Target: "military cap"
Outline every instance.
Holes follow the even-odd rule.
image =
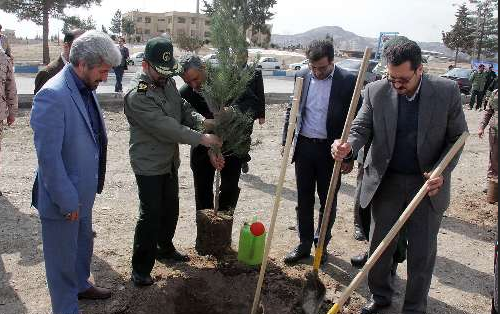
[[[157,37],[149,39],[147,43],[145,49],[144,59],[160,74],[166,76],[173,76],[181,74],[182,68],[179,64],[175,59],[173,55],[173,47],[172,42],[168,39],[164,37]]]

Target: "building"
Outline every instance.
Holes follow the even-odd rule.
[[[185,36],[198,38],[205,41],[210,39],[210,18],[204,14],[200,14],[187,12],[177,12],[177,11],[161,13],[153,13],[137,11],[132,11],[123,14],[123,17],[130,19],[134,22],[135,30],[134,39],[140,36],[140,41],[144,42],[151,38],[159,36],[166,33],[174,40],[180,36],[185,35]],[[269,30],[269,34],[258,33],[252,36],[251,30],[247,30],[247,38],[261,44],[270,43],[270,36],[272,25],[266,24]]]
[[[159,36],[165,33],[175,40],[179,36],[184,35],[190,37],[195,37],[204,40],[208,40],[210,36],[210,20],[206,15],[186,12],[176,12],[154,13],[135,11],[124,13],[123,18],[128,18],[134,21],[135,27],[135,35],[140,37],[141,41],[146,41],[151,38]]]

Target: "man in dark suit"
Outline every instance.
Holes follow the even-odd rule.
[[[415,210],[405,225],[408,247],[407,257],[408,273],[405,297],[402,314],[426,313],[427,299],[437,252],[437,236],[443,215],[450,201],[451,172],[458,162],[458,154],[439,178],[429,179],[429,175],[463,132],[468,131],[462,107],[460,93],[456,82],[423,73],[421,49],[415,42],[403,37],[398,37],[385,44],[384,53],[388,66],[388,79],[368,84],[365,89],[363,105],[353,123],[348,141],[342,145],[337,139],[332,146],[332,154],[339,160],[356,153],[371,139],[371,146],[366,154],[360,199],[360,206],[365,207],[371,202],[372,227],[370,233],[370,255],[373,253],[422,186],[427,185],[428,194]],[[394,288],[390,273],[398,239],[394,239],[368,274],[368,284],[373,297],[362,310],[363,314],[377,313],[391,304]]]
[[[73,41],[81,35],[84,31],[80,29],[74,29],[64,35],[63,44],[63,48],[61,53],[59,57],[55,60],[54,60],[45,67],[38,72],[35,81],[35,85],[34,94],[36,94],[48,80],[57,74],[69,61],[69,57],[70,51]]]
[[[309,69],[300,71],[296,76],[304,78],[303,88],[297,118],[297,123],[293,144],[292,162],[295,162],[295,170],[298,196],[297,215],[298,229],[300,241],[299,245],[285,257],[284,262],[289,263],[295,263],[304,258],[309,257],[313,243],[317,244],[331,176],[333,171],[334,161],[329,152],[330,146],[336,138],[341,136],[356,82],[356,76],[334,65],[334,49],[332,43],[328,41],[312,41],[305,54],[309,60]],[[336,191],[326,237],[325,247],[321,262],[326,262],[328,254],[326,248],[331,236],[331,229],[335,220],[336,212],[337,195],[340,184],[340,179]],[[320,203],[320,209],[319,222],[315,233],[314,229],[314,206],[316,185]],[[284,146],[288,127],[290,107],[289,106],[285,120],[282,145]],[[342,172],[347,173],[352,170],[353,159],[342,164]]]

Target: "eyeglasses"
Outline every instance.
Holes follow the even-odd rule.
[[[413,78],[416,74],[417,72],[415,69],[411,77],[407,78],[394,78],[389,75],[388,74],[387,79],[390,83],[394,84],[399,83],[397,84],[405,85],[409,83]]]

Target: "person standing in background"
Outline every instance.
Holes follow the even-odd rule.
[[[123,37],[119,37],[118,41],[120,53],[121,53],[121,60],[120,64],[116,67],[113,68],[114,71],[116,76],[115,91],[115,93],[122,93],[123,91],[122,83],[124,72],[128,67],[127,66],[127,61],[129,57],[129,52],[128,48],[124,46],[125,44],[125,38]]]

